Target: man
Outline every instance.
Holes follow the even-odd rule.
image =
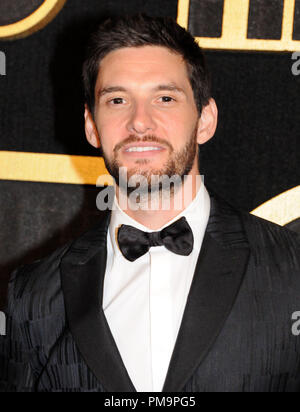
[[[300,240],[297,234],[246,213],[236,211],[206,188],[199,178],[198,147],[214,135],[217,122],[217,107],[210,94],[208,77],[201,50],[188,33],[171,20],[136,16],[105,21],[91,38],[83,71],[86,98],[85,115],[86,136],[90,144],[101,150],[107,169],[115,180],[115,192],[112,211],[108,210],[99,225],[45,259],[15,271],[10,282],[7,311],[7,336],[1,339],[1,360],[0,383],[2,391],[165,391],[169,392],[266,391],[300,391],[300,340],[295,331],[295,313],[300,310]]]

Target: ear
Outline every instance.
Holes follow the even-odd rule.
[[[204,144],[214,136],[216,130],[218,118],[218,111],[217,106],[215,100],[211,98],[208,104],[204,107],[203,107],[201,115],[198,122],[197,139],[198,144]]]
[[[100,140],[98,132],[94,121],[91,113],[87,105],[85,103],[85,110],[84,114],[85,122],[85,131],[86,137],[89,143],[96,148],[100,148]]]

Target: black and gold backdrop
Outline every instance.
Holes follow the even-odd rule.
[[[0,74],[0,225],[0,305],[4,302],[7,278],[11,270],[19,265],[42,257],[88,228],[102,216],[96,208],[96,196],[99,190],[95,185],[95,179],[104,169],[97,152],[85,140],[83,125],[83,103],[81,83],[81,67],[85,41],[96,22],[110,15],[138,12],[144,12],[156,16],[170,16],[187,26],[191,32],[204,46],[213,81],[213,94],[219,107],[219,125],[215,138],[201,148],[201,173],[205,175],[206,183],[236,207],[250,211],[270,199],[300,184],[299,144],[300,124],[300,76],[293,74],[292,52],[300,49],[300,0],[164,0],[44,0],[0,0],[0,51],[5,54],[5,75]],[[292,4],[293,22],[288,26],[285,19]],[[299,230],[295,215],[290,229]],[[247,24],[242,24],[244,11],[247,11]],[[290,41],[284,41],[284,35],[290,35]],[[240,42],[243,29],[245,41]],[[292,198],[297,202],[299,195]]]

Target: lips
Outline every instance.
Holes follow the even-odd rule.
[[[159,155],[166,150],[165,149],[164,147],[156,143],[148,142],[135,142],[137,143],[132,143],[125,146],[123,150],[123,154],[128,157],[131,158],[143,158],[147,157],[152,158]]]
[[[129,145],[126,145],[123,150],[126,153],[139,153],[152,152],[156,152],[164,150],[164,149],[165,148],[160,145],[150,142],[141,142],[137,143],[133,143]]]

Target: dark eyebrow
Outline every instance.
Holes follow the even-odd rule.
[[[176,85],[176,84],[171,83],[169,84],[163,84],[158,86],[153,89],[156,91],[171,91],[179,93],[185,94],[184,90]]]
[[[168,84],[163,84],[159,85],[152,90],[157,91],[170,91],[185,94],[184,90],[179,87],[175,84],[174,83],[170,83]],[[120,86],[110,86],[112,87],[107,87],[99,90],[97,94],[97,98],[99,99],[104,95],[116,92],[127,92],[127,91],[124,87]]]
[[[101,89],[98,91],[97,96],[98,99],[104,95],[107,94],[117,92],[126,92],[126,89],[124,87],[118,86],[111,86],[113,87],[109,87]]]

